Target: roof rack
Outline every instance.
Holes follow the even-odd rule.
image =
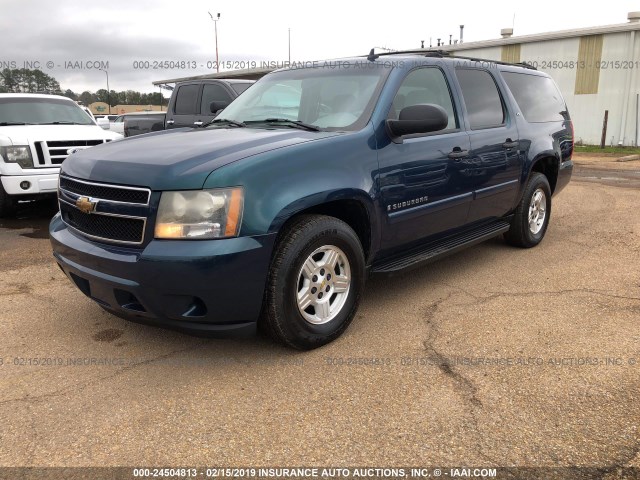
[[[378,56],[401,55],[405,54],[410,55],[414,54],[434,58],[445,58],[469,60],[477,62],[481,62],[492,63],[500,65],[521,67],[533,70],[537,70],[534,66],[523,62],[512,63],[489,59],[467,56],[452,55],[451,52],[439,49],[437,50],[412,50],[402,51],[386,52],[375,54]]]

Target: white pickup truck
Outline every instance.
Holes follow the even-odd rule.
[[[0,217],[11,214],[15,208],[17,200],[34,198],[41,195],[56,194],[60,166],[67,156],[75,151],[123,138],[120,134],[103,130],[73,101],[65,97],[53,95],[29,94],[0,94]]]

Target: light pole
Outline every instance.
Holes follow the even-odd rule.
[[[106,69],[98,69],[101,71],[105,72],[106,76],[107,83],[107,87],[108,113],[111,114],[110,107],[111,109],[110,102],[110,95],[109,78],[108,73]]]
[[[217,13],[217,17],[215,19],[214,16],[210,13],[212,12],[208,12],[211,18],[214,23],[215,38],[216,50],[216,67],[218,74],[219,72],[219,63],[218,50],[217,29],[217,22],[220,18],[220,13]]]

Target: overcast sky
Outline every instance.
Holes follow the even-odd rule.
[[[77,63],[95,60],[107,62],[111,90],[154,91],[151,81],[197,74],[214,73],[214,65],[207,69],[207,61],[215,61],[214,25],[207,12],[222,14],[218,24],[219,57],[221,61],[285,62],[288,58],[288,29],[291,29],[291,61],[308,61],[366,54],[373,46],[397,49],[418,48],[422,39],[428,47],[430,39],[459,37],[459,25],[464,24],[464,42],[497,38],[501,28],[511,27],[514,22],[515,35],[521,35],[626,22],[627,12],[640,10],[640,0],[611,2],[597,9],[582,1],[537,0],[528,2],[477,0],[402,2],[356,2],[329,0],[313,3],[284,0],[273,1],[155,0],[0,0],[0,68],[6,67],[8,62],[16,62],[21,69],[24,61],[39,62],[42,70],[54,76],[64,89],[70,88],[78,93],[106,88],[106,74],[95,69],[79,68]],[[134,61],[166,61],[195,62],[197,69],[134,69]],[[75,68],[64,65],[70,61]]]

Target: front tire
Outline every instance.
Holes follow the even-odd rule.
[[[354,317],[363,291],[365,280],[365,262],[363,250],[357,235],[347,224],[333,217],[317,215],[304,215],[294,221],[283,233],[277,245],[268,276],[262,322],[262,327],[276,340],[288,346],[302,350],[317,348],[332,341],[344,332]]]
[[[7,194],[0,179],[0,218],[6,217],[15,214],[16,206],[16,202],[14,198]]]
[[[509,244],[523,248],[530,248],[539,244],[542,240],[546,232],[548,226],[551,213],[551,193],[549,183],[545,175],[534,171],[531,175],[522,198],[516,209],[512,220],[510,230],[503,235]]]

